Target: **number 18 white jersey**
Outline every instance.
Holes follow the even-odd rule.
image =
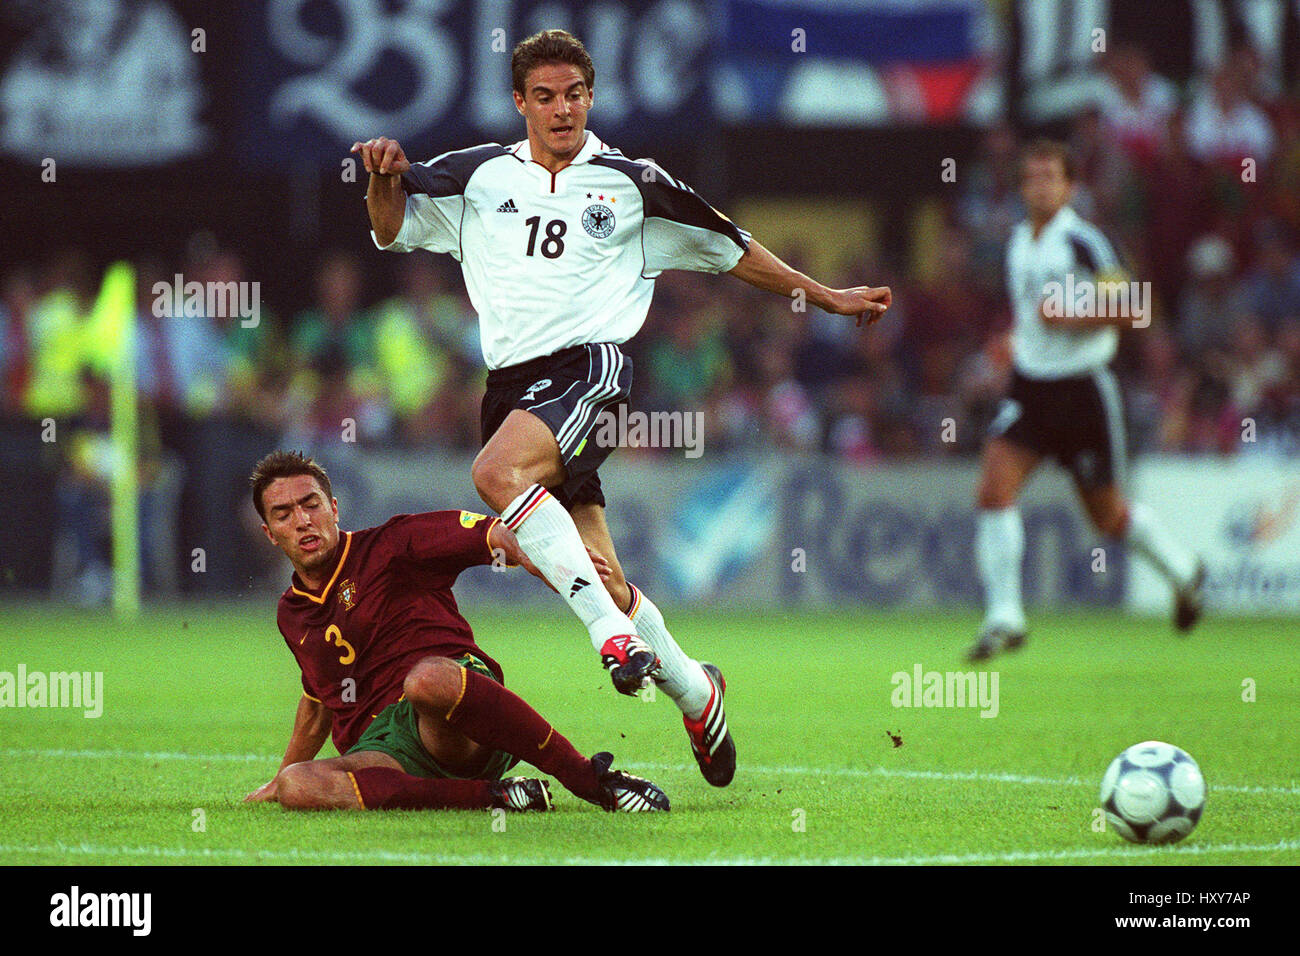
[[[527,139],[509,147],[491,144],[448,153],[412,167],[401,179],[407,195],[403,225],[392,244],[380,248],[404,253],[418,248],[453,255],[461,264],[469,296],[479,316],[484,358],[489,370],[510,366],[577,345],[601,342],[624,343],[642,327],[651,301],[655,276],[667,268],[716,273],[732,270],[748,247],[749,235],[650,160],[630,160],[588,131],[585,144],[571,164],[554,174],[532,159]]]

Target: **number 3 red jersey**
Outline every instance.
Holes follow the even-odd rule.
[[[301,670],[304,693],[325,705],[333,714],[332,738],[340,753],[346,753],[381,709],[401,699],[405,676],[417,661],[428,656],[456,657],[470,651],[487,663],[500,680],[503,676],[499,665],[476,646],[470,625],[460,613],[451,588],[459,573],[467,567],[491,563],[493,557],[487,538],[497,519],[462,511],[445,511],[399,516],[376,528],[340,533],[335,566],[322,591],[312,593],[295,573],[278,604],[277,624]]]

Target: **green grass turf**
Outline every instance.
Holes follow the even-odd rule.
[[[502,833],[485,812],[285,813],[276,805],[244,805],[240,799],[272,775],[287,737],[300,687],[294,663],[275,630],[270,606],[187,606],[152,611],[130,626],[101,615],[39,606],[5,610],[0,671],[103,671],[105,708],[98,720],[68,710],[0,709],[0,863],[491,863],[688,861],[1255,864],[1300,864],[1300,789],[1295,766],[1300,677],[1295,620],[1208,620],[1190,641],[1172,637],[1166,623],[1106,613],[1036,614],[1027,650],[998,661],[1000,713],[990,720],[973,709],[899,709],[890,705],[895,671],[966,669],[959,656],[973,635],[974,614],[864,612],[676,613],[669,622],[691,652],[720,663],[729,681],[728,713],[741,757],[737,779],[726,791],[708,788],[694,767],[676,709],[664,695],[652,702],[616,696],[578,627],[558,604],[524,615],[467,608],[482,645],[503,663],[509,683],[586,753],[610,748],[620,764],[659,781],[673,799],[671,815],[608,815],[556,788],[555,813],[506,816]],[[1197,758],[1209,783],[1208,807],[1197,830],[1178,847],[1138,848],[1091,828],[1099,780],[1109,760],[1127,745],[1152,737],[1177,743]],[[1256,702],[1241,700],[1245,678],[1256,681]],[[206,827],[196,833],[194,810],[204,811]]]

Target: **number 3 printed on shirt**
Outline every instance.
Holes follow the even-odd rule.
[[[342,636],[340,628],[336,625],[330,624],[326,630],[325,639],[327,643],[333,643],[340,647],[345,649],[345,653],[340,656],[339,661],[340,665],[347,665],[353,663],[356,657],[355,650]]]

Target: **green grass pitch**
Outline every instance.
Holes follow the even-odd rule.
[[[1187,641],[1172,635],[1166,622],[1105,613],[1034,613],[1029,647],[992,665],[999,675],[999,713],[983,719],[977,709],[894,708],[894,672],[965,670],[960,655],[976,627],[975,614],[893,612],[673,613],[668,621],[690,652],[721,664],[729,682],[728,711],[741,762],[732,787],[714,791],[699,777],[672,701],[616,696],[577,625],[557,603],[526,614],[465,608],[482,644],[505,668],[508,682],[586,753],[609,748],[619,764],[658,781],[672,797],[673,812],[656,816],[608,815],[555,787],[556,812],[495,818],[486,812],[286,813],[276,805],[244,805],[240,799],[271,776],[285,744],[299,692],[297,669],[274,627],[271,605],[187,606],[151,611],[129,626],[98,614],[32,606],[6,610],[0,671],[103,671],[105,712],[97,720],[59,709],[0,709],[0,864],[472,864],[696,862],[843,863],[1300,864],[1300,789],[1295,764],[1300,675],[1293,620],[1209,620]],[[1151,737],[1176,743],[1198,759],[1210,787],[1206,811],[1195,833],[1174,847],[1135,847],[1092,827],[1099,780],[1110,759],[1126,746]],[[1255,701],[1242,700],[1245,680],[1254,681]]]

